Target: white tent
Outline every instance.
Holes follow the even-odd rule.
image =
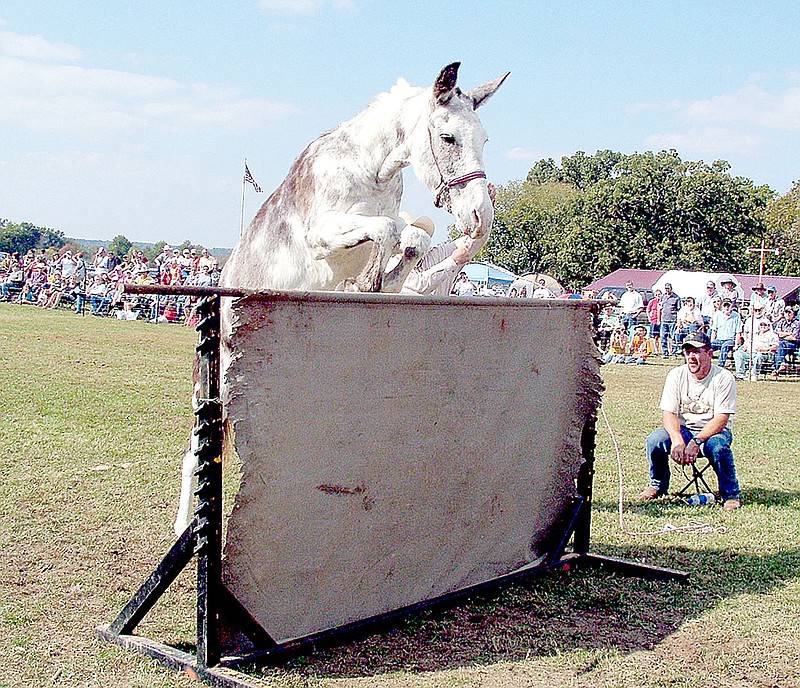
[[[706,283],[713,280],[717,287],[720,288],[720,278],[724,276],[730,279],[734,283],[740,302],[745,299],[744,291],[736,277],[728,273],[715,273],[675,270],[671,270],[664,273],[652,286],[654,292],[657,288],[663,292],[665,283],[670,283],[674,292],[682,298],[690,296],[700,300],[706,293]]]
[[[564,289],[558,281],[551,276],[544,273],[528,273],[516,279],[510,286],[508,290],[515,289],[519,295],[523,287],[525,287],[527,297],[532,298],[533,293],[538,287],[543,286],[547,288],[555,298],[564,294]]]
[[[461,270],[466,273],[470,280],[479,286],[491,289],[495,287],[501,289],[505,292],[507,288],[516,278],[515,274],[501,267],[488,262],[476,262],[469,263]]]

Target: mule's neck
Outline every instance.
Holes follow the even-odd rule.
[[[347,129],[352,139],[359,142],[365,160],[370,160],[369,166],[375,168],[375,177],[379,185],[389,184],[405,167],[411,165],[422,182],[428,183],[421,175],[415,160],[420,140],[426,140],[430,97],[430,89],[421,89],[418,93],[395,102],[391,108],[389,102],[377,102],[341,127]]]

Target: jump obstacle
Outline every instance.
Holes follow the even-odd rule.
[[[102,638],[151,657],[210,686],[246,688],[255,684],[236,667],[280,662],[385,630],[424,610],[452,608],[476,596],[553,571],[586,566],[653,579],[688,581],[688,573],[599,555],[589,552],[598,388],[588,404],[583,391],[572,415],[545,417],[560,448],[566,460],[541,445],[523,418],[529,395],[550,388],[540,351],[566,321],[581,337],[590,337],[592,303],[575,300],[540,303],[506,299],[404,297],[382,294],[248,292],[221,288],[130,286],[131,293],[197,296],[201,400],[195,411],[198,466],[197,505],[193,521],[111,624],[96,629]],[[222,297],[236,297],[241,351],[228,376],[245,381],[227,409],[236,424],[236,447],[243,464],[243,482],[229,522],[223,559],[222,460],[223,411],[220,396],[220,303]],[[135,634],[136,627],[194,558],[197,572],[197,648],[196,655]],[[471,386],[483,367],[494,380],[493,357],[501,359],[509,386],[491,390],[504,399],[517,392],[520,404],[497,407],[496,398],[479,399]],[[557,394],[571,393],[581,376],[596,376],[596,361],[579,342]],[[468,413],[486,417],[481,425],[462,419],[463,441],[453,447],[450,420],[462,394],[473,393]],[[319,423],[304,404],[309,392],[292,379],[282,388],[277,383],[295,372],[306,384],[310,366],[318,375],[313,402],[320,404]],[[479,367],[481,348],[470,348],[477,327],[498,346]],[[249,398],[247,392],[262,367],[271,383],[266,397]],[[338,374],[352,378],[345,404],[334,382],[329,394],[318,390]],[[415,432],[408,426],[412,412],[428,419],[443,405],[448,411]],[[381,421],[381,426],[359,427],[366,408]],[[329,438],[297,456],[290,444],[314,443],[317,437]],[[492,455],[492,440],[512,449],[513,456]],[[261,488],[274,470],[279,481],[271,494]],[[420,357],[433,359],[431,366],[409,371]],[[378,361],[395,365],[373,380]],[[402,546],[417,539],[423,557]],[[334,435],[337,430],[356,439],[348,446]],[[408,351],[392,351],[392,345],[409,339]],[[461,374],[441,371],[448,358]],[[426,483],[424,470],[445,471]],[[478,478],[463,478],[467,467],[476,467]],[[434,539],[422,537],[430,531],[452,531]],[[351,347],[374,335],[360,352]],[[347,547],[330,540],[347,535]],[[331,332],[346,334],[331,345]],[[399,474],[383,477],[397,463]],[[354,358],[364,365],[344,369]],[[414,446],[413,462],[402,460]]]

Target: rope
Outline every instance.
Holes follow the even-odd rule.
[[[680,532],[687,532],[700,534],[723,533],[728,529],[724,526],[714,526],[709,523],[696,520],[691,520],[683,525],[665,524],[660,530],[640,531],[632,531],[627,529],[624,522],[623,495],[623,476],[621,451],[604,409],[601,405],[601,411],[604,422],[614,446],[618,470],[618,513],[620,530],[628,536],[649,536]]]

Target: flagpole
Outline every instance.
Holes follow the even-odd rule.
[[[245,157],[244,161],[244,165],[242,173],[242,186],[241,203],[240,226],[240,238],[243,232],[243,227],[245,204],[245,187],[246,183],[245,176],[245,172],[247,165]]]

